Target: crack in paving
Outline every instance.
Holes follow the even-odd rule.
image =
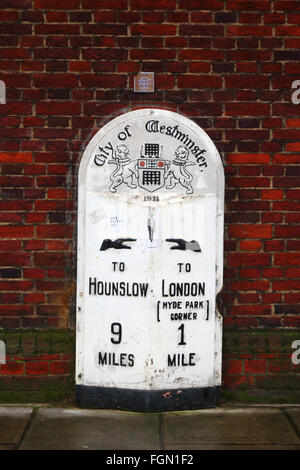
[[[27,433],[38,411],[38,408],[33,408],[31,413],[26,424],[22,433],[20,437],[17,441],[13,446],[13,450],[18,450],[20,446],[24,440]]]
[[[289,423],[293,430],[300,442],[300,430],[298,426],[289,413],[289,410],[287,409],[280,409],[282,413],[285,417]]]

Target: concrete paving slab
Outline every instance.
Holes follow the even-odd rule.
[[[30,417],[32,412],[32,408],[14,407],[0,407],[0,445],[6,447],[10,445],[15,445],[20,439],[24,431],[26,425]]]
[[[257,444],[249,445],[238,445],[230,444],[226,445],[226,444],[221,445],[215,444],[202,444],[198,445],[190,444],[188,445],[170,445],[165,447],[165,450],[192,450],[190,451],[197,450],[271,450],[269,451],[278,450],[300,450],[300,445],[298,446],[294,445],[290,446],[276,445],[266,445],[268,444],[262,445]]]
[[[192,446],[198,447],[203,444],[207,449],[207,444],[220,446],[227,445],[257,445],[261,446],[270,445],[290,446],[291,445],[300,445],[300,441],[289,421],[279,409],[240,408],[236,409],[225,409],[203,410],[191,412],[164,413],[163,439],[167,448],[174,446],[179,449],[184,447],[192,450]]]
[[[5,450],[13,450],[14,448],[14,444],[0,444],[0,451]]]
[[[295,424],[297,428],[297,430],[300,434],[300,408],[294,408],[290,407],[286,409],[285,408],[285,413],[289,415],[289,416]]]
[[[159,450],[159,415],[155,414],[129,413],[125,412],[94,410],[60,409],[43,408],[39,409],[29,428],[19,450],[126,450]]]

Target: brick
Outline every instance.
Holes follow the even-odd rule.
[[[0,163],[28,163],[32,162],[32,154],[29,152],[12,153],[8,153],[0,152]]]
[[[281,240],[269,240],[264,242],[264,250],[267,251],[279,251],[284,250],[284,242]]]
[[[131,27],[131,31],[132,35],[154,36],[172,36],[176,35],[176,26],[171,25],[147,24],[138,24],[134,25],[134,23]]]
[[[45,271],[41,269],[35,268],[29,268],[23,270],[24,276],[24,278],[29,279],[41,279],[46,277]]]
[[[288,291],[289,290],[299,290],[300,288],[300,284],[298,280],[297,281],[287,280],[286,281],[282,280],[274,280],[273,283],[273,288],[279,291],[282,290]]]
[[[281,190],[269,189],[267,190],[262,190],[262,199],[266,199],[273,200],[283,199],[284,195],[284,192]]]
[[[265,373],[266,371],[266,360],[260,359],[256,359],[258,360],[246,360],[244,361],[244,365],[245,373],[260,374]]]
[[[59,9],[57,10],[79,9],[80,7],[80,0],[64,0],[63,6],[59,0],[34,0],[34,5],[36,9]]]
[[[245,316],[246,315],[258,316],[263,315],[269,315],[271,314],[271,310],[270,306],[266,305],[234,305],[236,306],[231,306],[229,310],[231,315]]]
[[[289,372],[291,368],[291,361],[289,358],[287,361],[277,360],[270,360],[268,363],[268,367],[269,373],[280,373],[280,374]]]
[[[82,8],[87,9],[108,9],[119,10],[123,10],[127,9],[127,0],[83,0]]]
[[[58,361],[51,361],[49,364],[49,374],[56,375],[60,375],[69,374],[70,372],[70,362],[65,360],[66,361],[62,360]]]
[[[224,6],[224,2],[221,1],[223,0],[202,0],[201,3],[201,9],[204,10],[208,10],[210,11],[214,9],[219,10],[223,10]],[[199,0],[179,0],[179,8],[182,9],[189,10],[187,9],[195,10],[199,9]]]
[[[73,115],[80,114],[80,110],[81,108],[80,103],[76,102],[55,102],[51,101],[49,102],[39,102],[37,105],[36,110],[37,114],[46,115]]]
[[[220,60],[224,59],[224,52],[219,50],[206,50],[188,49],[184,49],[180,51],[179,52],[179,59],[182,60]]]
[[[28,375],[48,375],[48,371],[49,367],[48,365],[48,361],[27,361],[25,365],[25,374]]]
[[[278,202],[274,202],[273,205],[274,210],[293,211],[297,211],[299,208],[299,204],[297,201],[287,200],[289,201]],[[296,197],[295,199],[297,199]]]
[[[150,7],[148,0],[132,0],[131,8],[134,10],[175,10],[176,8],[176,4],[175,0],[153,0]]]
[[[20,294],[4,293],[2,294],[0,294],[0,299],[2,303],[12,304],[16,304],[16,303],[20,302]]]
[[[265,116],[270,114],[270,112],[269,105],[262,103],[254,103],[248,102],[250,103],[225,103],[225,107],[226,115],[247,116],[256,116],[260,115]]]
[[[252,26],[248,25],[246,26],[229,26],[227,27],[227,31],[229,36],[246,36],[261,37],[272,36],[272,27],[270,26]]]
[[[0,274],[1,278],[10,279],[8,278],[14,279],[21,278],[21,270],[16,268],[5,268],[7,269],[2,269],[0,270]]]
[[[240,244],[240,250],[247,251],[258,251],[260,250],[262,245],[261,241],[252,241],[246,240],[248,241],[241,241]]]
[[[8,362],[5,364],[1,364],[0,367],[0,371],[1,375],[8,375],[12,376],[19,375],[23,375],[24,371],[24,363]]]
[[[133,49],[130,53],[130,58],[134,60],[166,60],[175,59],[176,54],[176,50],[167,50],[165,49],[161,50],[151,49],[147,50]]]
[[[182,36],[219,36],[223,37],[224,35],[224,26],[218,25],[182,25],[179,29],[179,35]]]
[[[271,5],[271,0],[228,0],[227,4],[227,8],[235,10],[235,9],[244,11],[251,10],[258,10],[267,11],[270,9]]]
[[[83,34],[92,35],[107,35],[116,36],[121,35],[126,36],[127,34],[127,27],[126,25],[106,24],[91,24],[87,25],[83,25]]]
[[[228,289],[232,289],[234,291],[246,291],[251,290],[255,291],[264,290],[262,291],[268,290],[269,286],[269,282],[268,281],[252,280],[247,280],[245,281],[235,281],[227,282],[227,285]]]
[[[37,237],[40,238],[72,238],[73,232],[73,228],[72,226],[68,226],[52,224],[53,225],[38,226],[37,229]]]
[[[300,163],[300,155],[298,154],[275,154],[273,157],[273,163],[289,164],[292,163]]]
[[[29,305],[0,305],[0,316],[24,316],[29,315],[33,313],[33,308]]]
[[[4,11],[0,12],[0,20],[4,22],[17,22],[19,18],[19,12],[15,11]],[[28,7],[31,0],[30,0],[26,3],[28,3]],[[12,1],[9,3],[18,3],[13,1]],[[16,8],[16,6],[13,7]],[[23,3],[25,3],[24,1]],[[4,6],[3,8],[5,8]]]
[[[227,179],[228,188],[229,187],[240,187],[245,188],[249,187],[250,188],[257,187],[262,188],[271,186],[270,185],[270,179],[268,178],[261,177],[253,178],[255,177],[250,178],[244,177],[231,177]],[[261,204],[261,210],[267,209],[268,206],[265,204]],[[259,204],[257,201],[257,208],[259,211]],[[251,206],[252,205],[248,205],[249,210]]]
[[[240,224],[242,225],[233,225],[229,227],[229,236],[237,237],[250,238],[271,238],[272,236],[272,226],[268,225],[253,225],[255,226],[248,225],[244,225]]]
[[[1,282],[0,280],[0,289],[2,289],[4,291],[13,291],[15,292],[16,290],[23,291],[31,290],[33,287],[33,283],[28,281],[11,281]]]
[[[29,238],[33,237],[33,226],[11,226],[1,225],[0,228],[0,236],[3,238],[7,238],[11,239],[16,238]]]
[[[48,242],[47,240],[47,250],[52,251],[60,251],[58,250],[64,251],[68,251],[69,247],[69,246],[68,242],[62,241],[53,241],[49,240]]]
[[[228,359],[223,361],[223,372],[227,375],[240,375],[242,372],[242,361],[240,360],[233,360],[235,359],[229,360]]]
[[[0,116],[1,114],[10,115],[17,115],[18,117],[21,115],[27,115],[32,113],[32,104],[30,103],[8,103],[4,105],[1,105],[0,110]],[[0,52],[0,57],[1,55],[1,50]],[[16,57],[12,57],[15,58],[16,60]]]
[[[106,87],[114,88],[125,87],[126,79],[126,77],[121,75],[122,76],[116,75],[102,75],[96,76],[92,74],[82,74],[81,77],[81,82],[83,87],[89,87],[87,88],[93,87],[108,88]]]
[[[225,389],[239,389],[252,388],[253,386],[253,381],[254,383],[253,377],[249,376],[242,375],[240,376],[225,376],[223,379],[223,385]]]
[[[276,26],[275,31],[276,36],[285,36],[283,37],[290,36],[300,36],[300,27],[298,26]]]
[[[287,243],[287,249],[290,251],[299,251],[300,247],[300,240],[289,240]],[[294,214],[298,216],[294,218],[296,219],[294,220],[293,221],[292,217],[288,218],[286,215],[286,219],[287,223],[289,221],[288,219],[291,219],[292,223],[293,222],[299,223],[300,219],[300,214]],[[292,216],[293,214],[290,215]]]
[[[300,258],[300,254],[296,253],[276,253],[274,257],[275,262],[275,266],[290,266],[299,264]]]
[[[48,317],[53,316],[59,316],[61,310],[61,306],[57,305],[38,305],[37,310],[37,314],[40,315],[44,315]]]
[[[24,302],[30,304],[41,303],[45,302],[45,295],[42,293],[34,293],[32,294],[28,294],[24,295]]]
[[[33,74],[33,82],[35,87],[40,88],[46,87],[47,88],[53,87],[66,88],[78,87],[78,77],[74,74],[59,73],[55,74],[50,74],[44,73],[46,74]]]
[[[71,258],[70,254],[68,254],[57,252],[52,252],[50,253],[37,253],[34,255],[34,259],[36,266],[40,266],[44,267],[51,266],[64,266],[67,262],[71,260]]]
[[[226,159],[227,163],[245,164],[258,164],[269,163],[270,161],[270,155],[268,154],[251,153],[247,154],[239,153],[235,153],[237,154],[227,154]]]
[[[70,48],[35,48],[33,52],[33,55],[35,59],[54,59],[52,60],[59,59],[79,59],[79,51],[78,49]]]
[[[46,35],[53,34],[57,35],[60,34],[73,35],[77,35],[80,33],[80,29],[79,25],[67,24],[37,24],[35,27],[35,31],[37,34]]]
[[[201,76],[202,75],[187,75],[185,76],[183,75],[178,77],[178,87],[181,88],[200,88],[204,86],[207,88],[221,88],[222,84],[222,82],[221,77],[213,77],[205,75]]]
[[[300,226],[287,226],[281,225],[283,226],[276,226],[274,229],[274,233],[275,237],[282,238],[294,238],[299,237],[300,233]]]
[[[227,259],[229,267],[230,266],[238,266],[242,265],[253,266],[265,266],[270,264],[270,255],[262,253],[259,254],[255,253],[248,253],[250,254],[242,253],[233,253],[228,255]]]

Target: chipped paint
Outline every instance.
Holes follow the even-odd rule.
[[[107,124],[94,136],[85,151],[80,165],[79,180],[77,320],[77,385],[146,390],[176,389],[180,382],[180,389],[219,386],[221,379],[221,364],[222,318],[215,308],[215,297],[222,287],[223,265],[223,222],[224,176],[220,157],[209,137],[193,122],[173,112],[155,109],[143,109],[120,116]],[[159,131],[146,131],[150,117],[160,123]],[[172,391],[163,393],[164,398],[171,396]],[[176,301],[175,308],[166,302]],[[169,127],[169,133],[163,131]]]

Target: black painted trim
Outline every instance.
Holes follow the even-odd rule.
[[[137,390],[81,385],[76,385],[76,402],[79,407],[87,408],[108,409],[117,409],[141,412],[149,412],[191,410],[205,408],[212,408],[219,405],[221,394],[221,386],[198,388],[167,389],[163,390]]]

